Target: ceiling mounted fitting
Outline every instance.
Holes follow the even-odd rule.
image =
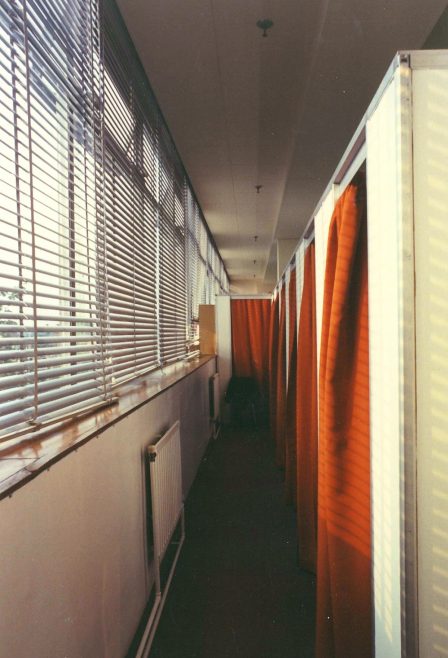
[[[268,36],[267,31],[269,29],[274,25],[273,21],[269,19],[259,19],[256,24],[263,32],[262,36],[266,37]]]
[[[263,188],[263,185],[255,185],[255,187],[257,194],[259,194],[261,189]]]

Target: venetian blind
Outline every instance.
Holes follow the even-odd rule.
[[[187,206],[187,243],[188,265],[188,318],[187,322],[189,347],[191,353],[199,350],[199,291],[200,285],[199,280],[200,276],[199,267],[199,249],[198,238],[200,226],[200,215],[199,208],[190,190],[188,188],[187,197],[188,201]]]
[[[0,440],[112,401],[111,387],[194,352],[199,302],[213,299],[212,287],[219,279],[221,290],[228,288],[228,279],[168,129],[113,0],[102,3],[104,14],[100,19],[97,0],[0,0],[0,258]]]
[[[198,344],[198,310],[200,302],[213,302],[216,290],[228,291],[228,280],[223,263],[215,246],[165,121],[113,0],[105,2],[106,13],[105,66],[106,198],[107,254],[111,327],[111,359],[114,381],[122,381],[116,366],[127,376],[195,354]],[[134,306],[132,300],[137,290],[144,297],[145,317],[138,313],[123,326],[122,302],[111,303],[126,270],[128,295],[126,302]],[[128,236],[144,241],[138,223],[144,227],[146,246],[140,250],[139,260],[134,257],[135,246],[113,248],[120,225],[126,222],[129,227]],[[135,342],[133,335],[140,336],[141,356],[135,359],[135,367],[128,362],[130,344]],[[122,365],[117,362],[116,344],[124,349]],[[116,262],[119,257],[127,260],[118,270]],[[118,175],[124,188],[119,190]]]
[[[102,95],[102,72],[100,62],[99,20],[96,2],[83,0],[0,0],[0,104],[1,126],[0,173],[1,218],[0,227],[0,430],[3,434],[28,430],[52,419],[104,401],[108,396],[108,384],[104,366],[106,315],[104,304],[104,240],[101,121],[99,101]]]
[[[137,92],[138,80],[133,70],[129,68],[133,53],[126,41],[117,35],[115,26],[107,22],[105,58],[105,89],[104,112],[105,157],[106,252],[110,341],[108,347],[108,371],[111,375],[113,384],[117,384],[157,367],[159,363],[157,301],[158,217],[158,156],[157,133],[147,120]]]

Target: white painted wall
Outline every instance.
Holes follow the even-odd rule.
[[[420,658],[448,657],[448,70],[418,70],[413,72],[415,223],[416,304],[417,426],[418,490],[418,558]]]
[[[130,644],[150,594],[152,579],[145,538],[145,485],[142,453],[147,443],[179,418],[181,422],[183,489],[188,492],[209,438],[208,380],[214,371],[214,361],[210,361],[181,381],[23,486],[10,497],[0,501],[0,658],[123,658]]]

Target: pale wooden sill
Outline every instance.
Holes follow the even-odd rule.
[[[4,498],[72,451],[78,448],[126,416],[147,403],[210,361],[215,356],[201,356],[190,360],[172,364],[162,370],[158,370],[127,383],[113,394],[118,396],[117,403],[71,421],[19,438],[14,442],[0,446],[0,498]]]

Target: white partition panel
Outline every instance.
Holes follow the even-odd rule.
[[[418,498],[419,617],[421,658],[448,657],[448,70],[423,70],[413,71],[414,153],[415,258],[417,278],[416,293],[416,326]]]
[[[286,383],[288,387],[289,375],[289,343],[290,339],[289,330],[289,317],[290,313],[289,294],[289,290],[291,274],[291,265],[289,265],[285,272],[285,283],[286,289],[285,293],[286,311],[286,323],[285,327],[286,339],[285,343],[286,375]]]
[[[328,235],[329,227],[334,207],[335,197],[334,190],[334,186],[332,186],[315,216],[314,223],[315,245],[316,295],[316,326],[317,348],[317,362],[319,367],[320,357],[321,328],[323,305],[323,299],[326,259]]]
[[[398,482],[400,478],[399,339],[397,328],[399,289],[397,216],[398,207],[396,174],[399,154],[396,146],[398,121],[396,85],[392,83],[384,95],[376,111],[367,124],[368,242],[370,385],[371,461],[372,484],[374,596],[376,657],[401,658],[400,539],[400,506]]]
[[[302,296],[303,292],[304,274],[304,264],[305,244],[305,240],[302,240],[299,245],[296,252],[296,293],[297,315],[297,340],[298,342],[299,330],[300,315]]]
[[[412,300],[404,299],[413,286],[412,261],[412,202],[411,156],[410,69],[404,65],[398,68],[367,122],[366,135],[367,151],[368,253],[369,298],[370,404],[372,499],[375,654],[378,658],[399,658],[406,653],[405,623],[406,611],[404,595],[412,584],[407,582],[407,560],[412,559],[412,551],[404,551],[405,519],[412,523],[412,502],[408,511],[403,507],[407,494],[404,484],[406,471],[409,467],[405,450],[405,438],[413,445],[413,411],[407,401],[412,388],[412,315]],[[405,374],[410,371],[410,389],[405,391]],[[413,476],[411,467],[408,482],[412,489]],[[405,421],[405,413],[411,414]],[[411,489],[409,501],[413,498]]]

